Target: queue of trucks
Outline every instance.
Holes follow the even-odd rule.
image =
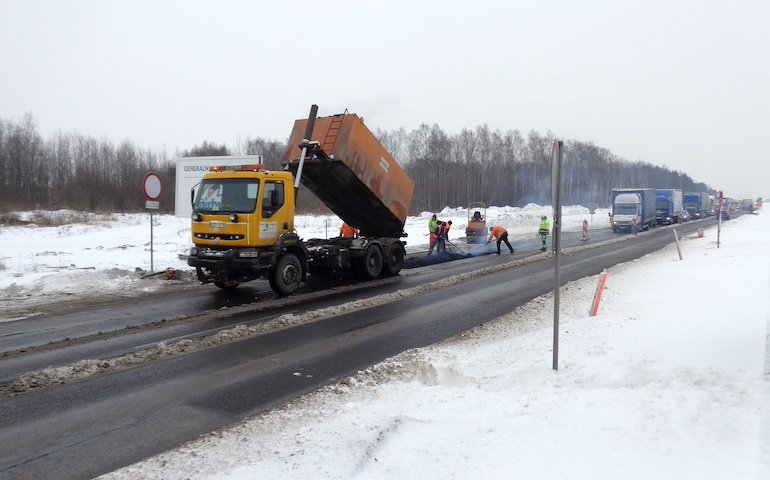
[[[715,196],[706,192],[684,192],[680,189],[627,188],[612,189],[610,220],[613,232],[626,232],[647,230],[657,225],[667,225],[681,223],[693,219],[705,218],[715,214],[718,207]],[[730,210],[732,206],[732,200],[726,198],[723,210]]]
[[[679,189],[627,188],[612,189],[610,220],[613,232],[626,232],[647,230],[657,225],[677,224],[693,219],[700,219],[719,214],[723,220],[727,220],[740,211],[752,212],[761,206],[761,198],[756,201],[749,199],[737,200],[727,197],[722,198],[721,207],[715,195],[705,192],[683,192]]]

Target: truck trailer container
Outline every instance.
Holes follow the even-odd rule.
[[[656,225],[655,200],[655,188],[620,188],[611,190],[611,202],[612,210],[610,217],[613,232],[625,231],[629,232],[633,230],[634,223],[639,230],[646,230]]]
[[[683,199],[683,203],[684,207],[694,220],[695,219],[704,218],[712,214],[711,207],[712,209],[712,200],[713,196],[706,192],[685,192]]]
[[[753,213],[754,209],[754,200],[752,199],[742,199],[741,202],[741,209],[748,212]]]
[[[655,204],[656,212],[656,224],[669,224],[680,223],[683,217],[682,213],[683,209],[683,194],[681,190],[677,189],[656,189],[656,196]]]

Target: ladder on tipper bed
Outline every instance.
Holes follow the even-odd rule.
[[[344,119],[344,114],[333,115],[329,129],[322,145],[322,149],[327,155],[331,155],[333,151],[336,141]]]

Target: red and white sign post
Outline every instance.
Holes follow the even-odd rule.
[[[153,243],[153,210],[159,210],[159,201],[161,193],[161,178],[155,173],[150,172],[146,175],[143,182],[143,190],[146,200],[146,207],[150,213],[150,247],[151,265],[150,272],[154,271],[154,267],[153,254],[154,250]]]

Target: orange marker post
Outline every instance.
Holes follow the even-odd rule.
[[[608,275],[606,271],[603,271],[600,275],[590,312],[589,316],[597,316],[601,301],[604,289],[605,289]]]

